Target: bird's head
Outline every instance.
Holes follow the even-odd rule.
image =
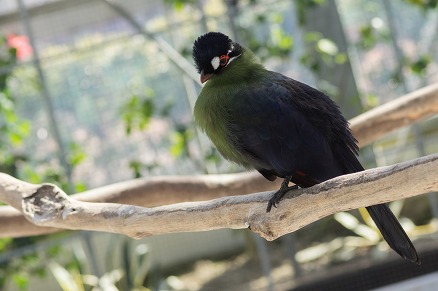
[[[231,62],[241,55],[242,51],[242,47],[237,43],[233,42],[229,37],[224,34],[217,32],[209,32],[197,38],[193,46],[193,58],[197,69],[201,76],[200,79],[202,84],[215,75],[224,71]]]

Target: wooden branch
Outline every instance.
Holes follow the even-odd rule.
[[[260,174],[253,172],[246,172],[244,173],[211,175],[173,176],[161,176],[131,180],[83,192],[79,194],[71,195],[75,199],[90,202],[108,202],[150,207],[165,205],[182,202],[189,202],[206,200],[210,200],[219,197],[273,190],[279,187],[280,181],[273,183],[263,178]]]
[[[190,202],[151,208],[122,204],[85,202],[72,199],[56,186],[51,184],[34,185],[19,180],[5,174],[0,174],[0,200],[6,202],[24,214],[27,219],[38,226],[90,230],[119,233],[135,238],[159,234],[177,232],[202,231],[224,228],[242,229],[248,227],[268,240],[272,240],[280,236],[298,229],[328,215],[338,212],[410,197],[424,193],[438,190],[438,153],[414,160],[387,167],[378,168],[358,173],[338,177],[310,188],[290,191],[278,208],[266,213],[266,205],[273,192],[265,192],[248,195],[226,197],[203,202]]]
[[[419,120],[428,118],[438,113],[438,83],[423,88],[389,102],[366,112],[350,120],[351,127],[353,134],[358,141],[361,148],[375,141],[381,137],[395,130],[405,126],[410,125]]]
[[[280,181],[272,182],[265,179],[257,173],[247,173],[212,175],[174,176],[162,176],[131,180],[110,185],[94,189],[69,196],[73,199],[88,202],[108,202],[150,207],[175,203],[184,202],[208,200],[220,197],[263,191],[273,190],[279,187]],[[10,206],[0,206],[0,237],[17,237],[46,234],[59,231],[59,229],[43,227],[37,226],[28,222],[20,212]],[[10,205],[7,201],[3,201]]]

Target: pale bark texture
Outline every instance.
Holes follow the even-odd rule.
[[[23,182],[5,174],[0,174],[0,200],[5,201],[22,213],[32,223],[39,226],[78,230],[88,230],[119,233],[135,238],[166,233],[215,230],[213,229],[230,228],[236,229],[249,228],[269,241],[294,231],[328,215],[338,212],[410,197],[432,191],[438,191],[438,154],[391,166],[373,169],[358,173],[338,177],[307,189],[292,190],[270,213],[266,213],[266,205],[273,192],[264,192],[247,195],[225,197],[203,202],[188,202],[152,208],[147,208],[125,204],[84,202],[71,198],[55,185],[49,184],[36,185]]]

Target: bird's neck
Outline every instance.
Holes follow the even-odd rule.
[[[225,68],[223,72],[217,75],[212,78],[206,83],[205,87],[218,87],[230,85],[235,86],[239,86],[240,83],[247,83],[257,81],[258,78],[262,76],[266,69],[257,61],[255,56],[249,49],[243,48],[242,54],[235,60],[229,64],[227,68]]]

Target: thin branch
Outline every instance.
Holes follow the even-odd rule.
[[[354,118],[350,121],[353,134],[359,142],[360,147],[365,146],[375,141],[385,135],[399,128],[410,125],[420,120],[428,118],[438,113],[438,83],[420,89],[389,102],[366,112]]]
[[[110,185],[86,191],[79,194],[69,196],[73,199],[86,202],[108,202],[151,207],[161,205],[183,202],[209,200],[220,197],[263,191],[273,190],[279,187],[278,181],[273,183],[267,180],[255,173],[240,173],[236,174],[208,175],[178,176],[162,176],[131,180]],[[10,206],[0,206],[0,237],[17,237],[46,234],[59,231],[59,229],[36,226],[28,222],[20,212]],[[11,201],[3,201],[8,204],[13,205]],[[8,199],[17,199],[15,195],[14,197]]]
[[[291,191],[278,207],[269,213],[265,212],[267,202],[271,196],[272,192],[264,192],[247,195],[225,197],[203,202],[190,202],[151,208],[147,208],[125,204],[84,202],[73,199],[56,186],[51,184],[34,185],[16,179],[6,174],[0,174],[0,200],[5,201],[18,210],[30,221],[38,226],[101,231],[125,234],[134,238],[166,233],[210,230],[222,228],[230,228],[239,229],[248,227],[268,240],[272,240],[302,227],[333,213],[410,197],[424,193],[438,190],[438,153],[414,160],[387,167],[383,167],[335,178],[310,188]]]
[[[161,51],[186,75],[196,82],[197,84],[201,85],[199,78],[199,75],[196,71],[192,63],[191,63],[173,47],[162,38],[149,31],[139,22],[121,5],[120,5],[114,1],[106,0],[102,0],[105,4],[120,16],[126,20],[137,32],[143,35],[146,39],[150,39],[156,42]]]

